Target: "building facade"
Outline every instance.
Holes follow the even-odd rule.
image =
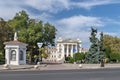
[[[65,39],[59,38],[57,41],[57,43],[55,47],[50,47],[47,49],[49,54],[51,55],[49,57],[50,61],[59,62],[64,62],[66,57],[70,56],[73,57],[73,54],[77,52],[81,52],[82,50],[82,46],[81,48],[82,44],[81,41],[79,39],[73,40],[75,39]]]

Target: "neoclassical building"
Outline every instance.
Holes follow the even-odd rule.
[[[59,38],[57,41],[57,43],[55,47],[47,47],[47,50],[50,55],[49,58],[51,61],[60,62],[64,62],[66,57],[70,56],[73,57],[73,54],[77,52],[81,52],[82,50],[81,44],[82,46],[81,41],[80,39],[73,40],[75,39],[65,39]]]

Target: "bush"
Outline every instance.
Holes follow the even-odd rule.
[[[118,53],[111,53],[110,56],[110,61],[115,62],[120,61],[120,54]]]
[[[72,63],[74,62],[74,58],[73,58],[69,56],[68,58],[67,56],[65,60],[67,61],[65,62]]]
[[[74,54],[75,62],[78,61],[83,61],[85,58],[85,54],[83,53],[76,53]]]
[[[1,53],[0,55],[0,64],[5,64],[5,60],[3,55]]]

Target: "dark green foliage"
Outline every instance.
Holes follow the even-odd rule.
[[[104,43],[106,55],[105,55],[107,59],[108,57],[109,61],[116,62],[116,61],[120,61],[119,59],[120,55],[119,57],[120,51],[120,38],[108,35],[104,35],[103,37],[104,39]]]
[[[17,13],[16,14],[13,19],[9,20],[8,23],[13,29],[15,31],[19,31],[24,28],[28,26],[28,22],[29,18],[27,13],[26,12],[22,10],[23,11],[21,11]]]
[[[3,43],[6,41],[10,40],[12,36],[12,28],[8,25],[6,21],[3,20],[5,19],[0,18],[0,53],[4,53],[4,47]]]
[[[105,57],[109,59],[110,59],[110,56],[111,52],[112,52],[110,47],[109,46],[105,46]]]
[[[46,23],[45,25],[44,23],[43,30],[43,37],[42,38],[44,39],[42,39],[44,46],[50,45],[50,43],[53,47],[55,44],[54,45],[55,41],[54,43],[56,32],[57,31],[55,27],[52,25],[48,23]]]
[[[88,52],[85,57],[86,64],[87,63],[99,63],[101,60],[102,62],[105,56],[105,49],[103,41],[103,33],[100,34],[100,40],[96,37],[97,33],[97,30],[92,28],[91,29],[91,34],[90,39],[91,45]]]
[[[99,48],[99,57],[100,55],[99,59],[100,61],[104,59],[105,57],[105,49],[103,41],[103,33],[102,31],[100,35]]]
[[[15,17],[12,19],[8,21],[8,23],[13,29],[13,30],[18,32],[18,36],[20,37],[18,37],[20,41],[30,44],[28,45],[32,47],[38,46],[37,45],[36,46],[37,42],[42,42],[43,44],[43,46],[52,45],[54,45],[56,35],[56,31],[57,31],[55,27],[49,23],[48,22],[44,24],[43,23],[42,21],[37,21],[34,19],[29,18],[28,14],[24,11],[19,11],[21,12],[16,13]]]
[[[75,61],[75,62],[84,60],[85,58],[85,53],[75,53],[73,57],[74,57]]]
[[[99,58],[98,45],[98,39],[96,38],[97,32],[97,30],[92,28],[91,29],[91,34],[90,39],[91,45],[89,50],[87,54],[86,55],[85,59],[86,63],[98,63],[99,62]]]
[[[113,54],[114,53],[120,53],[120,38],[119,38],[115,36],[116,37],[108,35],[104,35],[104,45],[110,47]]]
[[[66,57],[66,62],[69,63],[73,63],[74,62],[74,58],[70,56],[68,57]]]
[[[110,61],[115,62],[117,62],[118,61],[119,63],[120,59],[120,53],[111,53],[110,56]]]
[[[4,55],[2,54],[0,54],[0,65],[5,63]]]

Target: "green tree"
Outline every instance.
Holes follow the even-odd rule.
[[[68,56],[67,58],[66,56],[66,61],[69,63],[73,63],[74,62],[74,58],[70,56]]]
[[[8,24],[13,27],[14,32],[16,31],[18,32],[19,40],[27,43],[32,47],[37,46],[36,44],[37,42],[41,42],[43,43],[43,47],[49,45],[54,45],[55,41],[56,31],[57,31],[55,27],[49,23],[48,22],[44,24],[43,23],[42,21],[37,21],[34,19],[30,19],[28,15],[25,11],[21,11],[17,13],[16,13],[15,17],[12,19],[8,21]]]
[[[120,61],[120,54],[118,53],[111,53],[110,55],[110,59],[113,63],[114,62]]]
[[[116,62],[117,60],[120,61],[120,59],[118,58],[120,58],[119,54],[120,56],[120,48],[119,50],[120,42],[120,38],[119,38],[115,36],[116,37],[109,35],[104,35],[103,38],[104,38],[104,42],[106,54],[106,56],[109,60],[110,61]]]
[[[41,48],[41,52],[42,56],[41,54],[42,58],[47,58],[48,56],[49,55],[45,52],[45,48]]]
[[[27,23],[29,23],[27,21],[29,20],[28,13],[27,15],[26,11],[23,10],[17,13],[16,14],[13,19],[9,20],[8,23],[13,29],[15,33],[15,31],[20,31],[22,29],[27,27]]]
[[[12,28],[8,25],[6,21],[3,20],[5,19],[0,18],[0,40],[1,38],[0,43],[0,54],[2,52],[3,54],[4,50],[4,45],[2,44],[6,41],[9,41],[11,39],[12,33]]]
[[[43,40],[42,38],[43,42],[42,40],[44,46],[50,45],[54,46],[55,44],[55,40],[56,36],[55,38],[56,32],[57,31],[56,28],[54,26],[48,23],[45,23],[43,29]]]
[[[119,47],[120,45],[120,38],[111,36],[109,35],[105,35],[103,36],[104,40],[104,45],[110,48],[112,53],[119,53],[120,51]]]
[[[34,19],[29,18],[28,14],[24,11],[19,11],[21,12],[16,13],[15,17],[12,19],[8,21],[8,23],[12,28],[14,32],[13,31],[13,34],[16,30],[18,34],[18,40],[26,43],[29,44],[28,49],[26,50],[30,51],[29,54],[32,55],[31,57],[35,55],[38,50],[39,49],[35,49],[33,48],[38,48],[37,43],[38,42],[42,42],[43,44],[43,46],[42,47],[50,45],[54,45],[55,41],[56,31],[57,31],[55,27],[49,23],[48,22],[44,24],[43,23],[42,21],[37,21]]]
[[[100,55],[99,59],[100,61],[104,59],[105,57],[105,47],[103,41],[104,43],[103,37],[103,33],[102,31],[100,35],[99,48],[99,55]]]
[[[91,34],[90,39],[91,45],[89,50],[87,54],[86,55],[85,59],[86,63],[98,63],[99,62],[99,58],[98,45],[98,38],[96,37],[97,31],[97,29],[95,29],[91,28]]]
[[[109,59],[110,59],[111,49],[109,46],[105,46],[105,57]]]
[[[85,53],[78,53],[80,52],[74,54],[75,62],[80,61],[85,59]]]
[[[0,65],[2,62],[3,64],[5,60],[4,59],[5,54],[4,53],[4,47],[5,47],[3,43],[10,40],[12,35],[11,32],[12,34],[12,29],[11,28],[7,23],[7,21],[3,20],[5,19],[0,18]]]

